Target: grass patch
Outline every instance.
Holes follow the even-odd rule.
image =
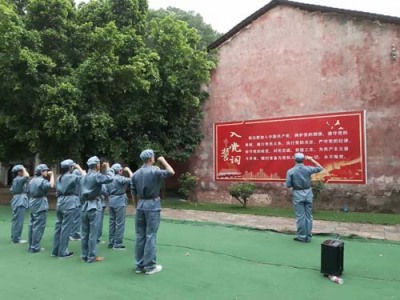
[[[222,212],[236,214],[244,214],[266,216],[271,216],[291,218],[295,218],[293,209],[289,208],[277,208],[255,207],[251,207],[245,208],[241,206],[237,205],[189,202],[180,200],[179,198],[168,197],[162,200],[162,206],[166,208],[177,209],[186,209],[204,211],[209,211]],[[400,224],[400,215],[396,214],[370,213],[333,211],[332,211],[315,211],[313,215],[315,220],[334,221],[352,223],[363,223],[374,224],[391,225]]]

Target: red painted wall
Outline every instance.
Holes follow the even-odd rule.
[[[389,211],[400,207],[399,191],[400,187],[400,58],[392,60],[391,56],[392,44],[400,48],[400,25],[355,18],[346,14],[319,13],[278,5],[219,47],[219,62],[208,88],[210,96],[204,107],[204,120],[202,126],[204,138],[190,164],[191,171],[201,178],[197,196],[200,200],[235,203],[227,192],[228,183],[216,183],[213,179],[213,123],[333,112],[366,110],[367,150],[367,185],[327,185],[316,205],[322,208],[341,208],[347,201],[351,209]],[[281,184],[260,184],[259,188],[250,205],[290,206],[290,192]]]

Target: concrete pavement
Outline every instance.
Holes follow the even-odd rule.
[[[296,226],[294,218],[289,218],[262,216],[243,214],[231,214],[220,212],[216,212],[174,209],[162,208],[162,217],[168,219],[207,222],[222,224],[241,226],[263,230],[271,230],[279,232],[295,234]],[[313,229],[313,234],[338,234],[341,236],[358,236],[363,238],[396,241],[400,241],[400,224],[390,226],[384,225],[379,225],[355,223],[350,223],[326,221],[314,220]],[[0,188],[0,204],[9,205],[10,198],[10,193],[8,188]],[[55,196],[51,193],[49,204],[51,209],[55,209]],[[128,213],[133,213],[133,205],[128,205]]]
[[[208,222],[241,226],[263,230],[271,230],[279,232],[296,234],[296,224],[294,219],[278,217],[260,216],[244,214],[231,214],[220,212],[199,211],[191,210],[183,210],[163,208],[161,214],[164,219],[182,220]],[[326,221],[314,220],[313,229],[313,234],[338,234],[343,237],[356,236],[369,239],[374,239],[394,241],[400,241],[400,224],[391,226],[355,223],[349,223]]]

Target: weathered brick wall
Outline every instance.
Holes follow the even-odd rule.
[[[393,44],[400,48],[400,25],[354,18],[348,15],[310,12],[285,6],[279,6],[269,11],[220,47],[218,68],[213,72],[209,89],[210,97],[204,107],[204,120],[202,124],[203,140],[190,164],[190,170],[202,179],[196,196],[203,201],[234,202],[226,191],[229,184],[216,182],[213,178],[213,123],[218,122],[270,118],[334,112],[366,110],[367,136],[367,185],[327,185],[318,202],[318,208],[338,209],[347,201],[350,209],[360,210],[391,211],[400,208],[400,86],[400,59],[392,60],[390,55]],[[257,205],[290,206],[290,195],[282,184],[261,184],[253,202]]]

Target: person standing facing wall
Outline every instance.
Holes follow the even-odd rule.
[[[142,167],[133,174],[131,182],[132,197],[137,204],[135,223],[136,236],[135,255],[136,263],[135,261],[136,268],[135,272],[138,274],[143,273],[151,275],[161,271],[163,266],[156,264],[156,239],[157,233],[160,223],[160,210],[161,212],[160,193],[161,183],[163,179],[176,174],[173,169],[162,156],[157,159],[165,168],[165,171],[152,165],[155,163],[154,151],[149,148],[141,152],[140,157],[143,163]]]
[[[292,188],[292,200],[296,216],[297,236],[293,240],[300,242],[311,242],[312,236],[312,232],[313,218],[312,214],[313,196],[311,185],[311,174],[322,172],[323,167],[310,156],[306,156],[302,153],[296,153],[294,156],[295,166],[287,171],[286,180],[286,187]],[[304,160],[309,161],[315,165],[314,167],[304,165]]]
[[[106,206],[106,199],[109,198],[105,183],[104,185],[103,183],[100,196],[100,201],[102,209],[100,219],[98,226],[98,233],[97,240],[97,244],[102,244],[106,242],[103,240],[101,240],[101,238],[103,234],[103,225],[105,212]],[[114,172],[111,173],[114,175]],[[111,171],[113,170],[111,169],[110,169]]]
[[[77,185],[76,188],[74,195],[76,196],[76,207],[74,212],[73,223],[70,236],[69,239],[72,241],[80,241],[81,239],[81,212],[80,191],[80,185]],[[76,168],[75,167],[71,174],[74,174],[78,176],[83,176],[82,172],[80,171]],[[86,171],[85,170],[84,175],[86,175]]]
[[[109,167],[109,163],[105,162],[103,164],[103,173],[101,173],[100,160],[96,155],[88,159],[87,164],[89,168],[88,174],[81,179],[81,202],[83,203],[82,208],[82,236],[81,240],[82,246],[82,250],[81,259],[85,262],[89,263],[103,261],[104,257],[97,256],[97,242],[99,231],[99,226],[103,208],[102,207],[100,198],[103,184],[107,184],[112,182],[114,175]]]
[[[29,175],[24,166],[22,165],[15,165],[11,171],[13,178],[12,185],[10,190],[13,195],[11,202],[11,206],[13,215],[12,222],[11,233],[11,237],[12,243],[17,244],[21,244],[26,243],[26,240],[22,240],[21,237],[24,222],[25,210],[28,206],[27,183],[28,185]]]
[[[28,240],[29,244],[28,251],[31,253],[36,253],[46,250],[40,247],[40,243],[44,233],[47,218],[48,204],[47,194],[50,188],[54,188],[54,176],[52,171],[48,168],[46,164],[39,164],[35,169],[35,177],[29,182],[28,186],[29,204],[30,216]],[[46,179],[50,176],[50,180]]]
[[[119,163],[115,163],[110,167],[114,170],[115,176],[112,183],[107,184],[106,187],[109,197],[109,239],[108,248],[115,250],[125,250],[126,248],[123,242],[124,231],[125,227],[126,209],[128,199],[126,193],[127,189],[130,185],[132,173],[128,167],[123,168]],[[122,176],[124,170],[127,172],[129,177]]]
[[[79,198],[76,194],[77,186],[80,186],[81,175],[77,175],[72,172],[76,168],[81,174],[85,175],[86,173],[82,168],[71,159],[67,159],[60,163],[61,170],[61,174],[56,182],[57,204],[55,230],[53,244],[52,256],[61,258],[67,258],[72,257],[75,253],[68,251],[68,245],[69,239],[74,223],[74,218],[76,214],[77,203],[76,198]]]

